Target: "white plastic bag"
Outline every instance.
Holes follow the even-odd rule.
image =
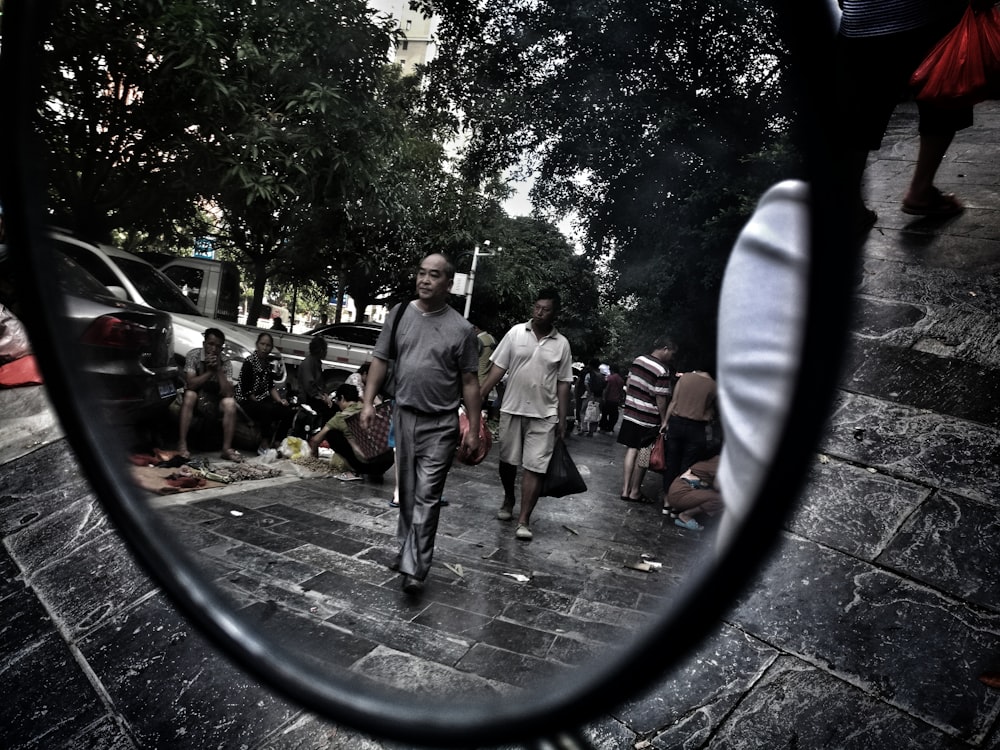
[[[286,458],[293,459],[303,458],[311,456],[311,451],[307,441],[300,438],[292,437],[286,437],[279,446],[278,451],[279,455]]]

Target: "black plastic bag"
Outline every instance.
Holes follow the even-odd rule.
[[[564,441],[557,438],[551,459],[546,473],[543,479],[540,496],[560,497],[585,492],[587,487],[569,453]]]

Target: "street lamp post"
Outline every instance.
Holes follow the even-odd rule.
[[[494,253],[488,252],[481,252],[478,245],[476,245],[473,252],[472,262],[467,282],[465,307],[464,312],[465,319],[468,319],[471,311],[472,297],[478,258],[481,257],[488,257],[494,255]],[[489,247],[490,241],[484,239],[483,244]]]

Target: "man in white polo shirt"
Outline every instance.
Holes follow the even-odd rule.
[[[568,340],[555,329],[554,321],[560,306],[560,295],[553,289],[545,289],[537,294],[530,321],[512,326],[491,356],[492,367],[480,387],[480,394],[487,394],[506,373],[507,385],[501,406],[500,425],[501,442],[499,472],[505,494],[503,504],[496,516],[501,520],[512,520],[515,501],[515,483],[518,465],[522,466],[521,504],[516,533],[517,540],[531,540],[530,517],[537,502],[543,479],[557,439],[565,437],[566,417],[569,412],[571,387],[573,381],[571,348]]]

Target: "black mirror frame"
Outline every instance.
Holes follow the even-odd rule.
[[[670,615],[641,635],[608,664],[591,665],[545,692],[531,690],[527,697],[478,706],[386,702],[384,697],[320,672],[234,616],[213,587],[201,578],[190,560],[173,542],[101,446],[115,443],[106,426],[87,418],[88,394],[72,375],[74,366],[59,341],[60,296],[47,270],[51,253],[43,237],[42,187],[32,125],[37,87],[34,58],[53,3],[9,0],[3,10],[0,92],[5,109],[0,124],[0,193],[8,232],[9,258],[1,262],[32,306],[33,314],[25,322],[65,433],[98,497],[137,559],[178,609],[236,663],[267,685],[310,710],[367,733],[400,741],[438,746],[481,745],[559,737],[647,687],[709,631],[767,555],[804,480],[809,459],[821,435],[833,396],[846,339],[854,269],[861,246],[837,217],[844,216],[842,196],[829,159],[831,108],[823,93],[830,90],[826,70],[832,39],[829,0],[779,2],[776,6],[797,71],[796,87],[807,116],[802,128],[813,204],[825,210],[812,212],[809,299],[799,375],[775,460],[758,495],[769,502],[757,504],[731,543],[703,573],[686,585]]]

